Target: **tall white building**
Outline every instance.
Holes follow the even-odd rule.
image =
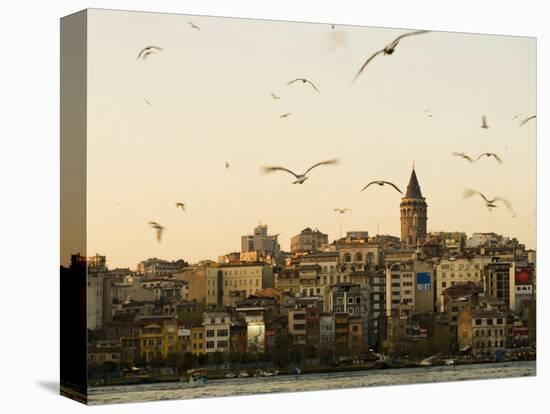
[[[230,330],[231,320],[230,315],[224,312],[212,312],[203,314],[204,339],[205,353],[224,352],[229,351],[230,335]]]

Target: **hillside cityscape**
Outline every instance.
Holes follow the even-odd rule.
[[[536,251],[527,249],[519,240],[495,233],[427,232],[428,204],[413,168],[407,188],[400,204],[401,236],[372,234],[365,230],[350,231],[333,241],[319,229],[306,227],[292,237],[289,251],[280,248],[278,236],[268,233],[268,224],[260,224],[240,239],[240,250],[220,255],[216,261],[208,260],[190,263],[183,259],[174,262],[151,257],[140,262],[133,268],[108,268],[108,257],[99,254],[87,257],[75,254],[68,269],[62,267],[62,278],[87,270],[88,375],[91,385],[131,384],[143,382],[193,380],[193,373],[201,372],[201,379],[208,379],[407,367],[534,359],[536,354]]]

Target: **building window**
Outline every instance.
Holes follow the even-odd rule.
[[[215,342],[213,341],[207,341],[206,344],[206,348],[209,349],[214,349],[215,347]]]
[[[481,325],[482,322],[481,319],[476,319],[475,321],[475,325],[477,326]]]
[[[209,338],[214,337],[215,335],[215,331],[213,330],[207,330],[206,333],[206,337]]]
[[[226,329],[220,329],[222,330],[218,330],[218,337],[227,337],[228,335],[228,330]]]

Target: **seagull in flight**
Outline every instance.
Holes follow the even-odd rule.
[[[519,113],[515,115],[512,119],[513,120],[517,119],[517,118],[523,114]]]
[[[499,201],[503,203],[511,213],[515,215],[514,211],[513,211],[511,203],[507,200],[499,196],[495,197],[492,199],[487,198],[484,194],[478,191],[471,189],[465,189],[463,198],[465,199],[470,197],[476,194],[480,195],[484,201],[485,205],[490,211],[495,208],[499,206],[495,203]]]
[[[293,114],[291,113],[285,113],[281,115],[280,114],[279,118],[286,118],[290,116],[291,115]]]
[[[305,78],[297,78],[288,82],[287,81],[287,85],[291,85],[296,82],[300,81],[303,83],[308,83],[316,90],[314,91],[320,92],[318,88],[316,87],[314,83],[309,80]]]
[[[226,169],[230,168],[230,163],[226,161],[225,163],[225,167]]]
[[[360,191],[361,192],[368,188],[370,186],[374,184],[376,184],[380,186],[385,186],[383,185],[387,184],[391,186],[400,193],[403,194],[401,190],[394,184],[388,181],[380,180],[375,180],[377,181],[373,181],[364,186]]]
[[[150,100],[149,102],[147,99],[144,99],[144,102],[149,106],[151,106]]]
[[[271,93],[271,95],[274,100],[277,100],[282,99],[274,93]]]
[[[307,169],[305,173],[301,174],[297,174],[290,170],[286,168],[277,166],[273,166],[263,167],[264,173],[269,173],[277,171],[284,171],[289,173],[296,177],[296,181],[293,182],[293,184],[302,184],[308,179],[307,175],[310,171],[319,166],[324,165],[331,165],[339,163],[337,159],[330,159],[332,160],[323,161],[315,164],[308,169]]]
[[[150,221],[149,224],[151,227],[157,230],[156,234],[158,243],[159,242],[161,242],[162,234],[165,228],[159,224],[153,221]]]
[[[382,49],[376,52],[367,59],[361,67],[358,72],[355,76],[352,82],[353,83],[363,71],[370,62],[377,56],[381,54],[386,55],[391,55],[394,53],[395,49],[401,40],[406,37],[427,33],[430,31],[424,30],[420,30],[418,31],[410,32],[399,36],[396,38]]]
[[[485,115],[482,116],[482,121],[481,128],[484,129],[489,129],[489,127],[487,123],[487,120]]]
[[[340,213],[338,214],[343,214],[347,212],[351,212],[351,210],[347,208],[342,208],[344,209],[339,208],[335,208],[334,211],[335,212]]]
[[[162,51],[164,49],[163,48],[156,46],[151,45],[153,46],[148,46],[142,49],[138,54],[137,58],[138,60],[140,59],[144,60],[151,54]]]
[[[471,157],[464,153],[453,152],[453,155],[456,156],[460,157],[464,159],[465,159],[471,163],[475,162],[474,161]]]
[[[176,205],[177,208],[181,208],[183,212],[184,211],[185,212],[186,211],[185,208],[185,204],[180,202],[177,202]]]
[[[188,21],[188,24],[192,27],[190,28],[198,30],[200,31],[201,30],[200,27],[193,23],[194,22]]]
[[[494,153],[486,152],[481,154],[477,157],[476,161],[483,157],[483,156],[490,157],[492,156],[493,157],[501,164],[502,162],[501,158],[496,154]]]
[[[524,125],[531,120],[537,117],[535,116],[537,115],[533,115],[527,118],[522,121],[521,120],[520,127]]]

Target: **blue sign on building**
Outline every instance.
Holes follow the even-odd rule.
[[[428,272],[418,272],[417,275],[417,290],[421,292],[429,291],[431,288],[431,282],[430,273]]]

